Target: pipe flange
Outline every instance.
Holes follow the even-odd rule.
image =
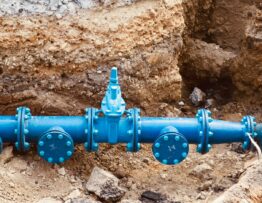
[[[250,139],[248,135],[250,134],[252,138],[256,138],[257,136],[257,132],[256,134],[255,128],[257,124],[256,122],[256,118],[252,116],[245,116],[241,121],[242,126],[243,124],[243,128],[244,140],[242,146],[243,150],[248,150],[250,148],[251,144],[251,143]]]
[[[73,140],[69,134],[62,130],[51,130],[42,135],[38,142],[38,152],[39,156],[50,163],[62,163],[71,157],[74,151],[74,144]]]
[[[154,156],[160,163],[168,165],[173,165],[178,164],[184,160],[187,156],[189,151],[189,146],[188,142],[185,137],[181,134],[177,132],[169,132],[163,134],[159,137],[157,139],[154,143],[152,147],[153,154]]]
[[[136,108],[133,108],[128,111],[129,113],[128,118],[132,123],[133,121],[133,130],[129,130],[128,133],[132,135],[132,138],[130,142],[128,143],[127,144],[127,151],[130,152],[136,152],[140,150],[141,148],[141,144],[139,142],[139,138],[141,134],[141,122],[140,109]]]
[[[85,128],[86,141],[84,144],[85,149],[89,152],[96,151],[98,150],[98,143],[95,142],[93,136],[94,134],[98,133],[97,129],[93,128],[94,124],[94,120],[98,118],[97,114],[96,116],[97,109],[93,108],[87,108],[86,111],[85,119],[86,119],[88,124],[86,130]]]
[[[198,145],[197,146],[197,152],[203,154],[208,153],[212,146],[209,143],[209,137],[213,136],[213,133],[210,127],[210,123],[214,120],[211,117],[211,113],[209,110],[203,109],[199,109],[196,115],[199,125],[199,137],[200,141]]]
[[[17,111],[16,117],[17,121],[17,127],[14,132],[17,137],[17,141],[15,142],[15,146],[18,151],[23,152],[28,151],[30,147],[30,145],[27,141],[26,143],[26,135],[30,134],[29,133],[29,130],[27,129],[28,125],[28,119],[32,118],[31,117],[31,113],[29,108],[25,107],[19,107],[15,110]]]

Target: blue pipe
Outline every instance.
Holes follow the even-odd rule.
[[[213,144],[239,142],[243,143],[243,149],[248,150],[251,144],[249,137],[249,133],[260,145],[262,138],[262,124],[257,125],[253,116],[245,116],[241,122],[232,122],[220,120],[212,120],[210,111],[205,109],[199,109],[195,118],[173,118],[151,117],[140,117],[140,110],[135,108],[126,110],[126,105],[121,95],[121,90],[118,82],[117,69],[112,67],[110,81],[104,98],[101,105],[101,109],[87,108],[85,116],[32,116],[29,108],[25,107],[18,107],[16,116],[0,116],[0,151],[3,147],[3,143],[14,143],[18,151],[28,151],[31,143],[36,143],[38,152],[42,158],[51,163],[62,163],[71,157],[74,151],[74,144],[78,144],[83,143],[87,151],[97,151],[100,143],[107,143],[112,144],[123,143],[127,143],[127,151],[134,152],[139,151],[142,143],[152,143],[152,150],[154,155],[157,160],[164,164],[178,164],[187,157],[189,149],[189,144],[196,144],[198,152],[203,154],[208,152],[211,148]]]

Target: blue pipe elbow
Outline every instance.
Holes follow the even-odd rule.
[[[87,108],[84,116],[32,116],[29,108],[25,107],[19,107],[15,116],[0,116],[0,152],[2,151],[3,143],[13,143],[18,151],[24,152],[29,150],[32,143],[36,144],[39,156],[50,163],[62,163],[67,160],[73,155],[74,149],[74,145],[83,143],[87,152],[98,151],[100,143],[107,143],[112,144],[125,143],[127,151],[132,152],[140,151],[141,143],[151,143],[154,157],[163,164],[171,165],[180,163],[187,157],[189,149],[189,144],[197,144],[197,152],[202,154],[207,153],[211,148],[213,144],[229,143],[234,142],[242,142],[244,150],[249,150],[251,143],[249,139],[249,135],[255,139],[262,147],[262,124],[257,125],[254,117],[250,116],[245,116],[241,122],[232,122],[212,119],[210,110],[203,109],[198,110],[195,118],[173,118],[151,117],[141,117],[140,110],[136,108],[126,109],[126,105],[124,99],[122,98],[120,86],[118,81],[117,68],[112,68],[110,79],[105,96],[102,101],[100,109],[92,108]]]

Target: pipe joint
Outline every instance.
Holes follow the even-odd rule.
[[[16,111],[17,113],[15,117],[16,117],[17,123],[17,127],[14,131],[15,136],[16,134],[17,140],[15,143],[15,146],[18,151],[23,152],[28,151],[30,147],[29,141],[28,143],[27,141],[27,137],[29,133],[28,126],[28,121],[31,117],[31,113],[29,108],[25,107],[18,107]]]
[[[85,119],[87,124],[87,128],[85,128],[84,132],[86,139],[86,140],[84,144],[85,149],[89,152],[96,151],[98,151],[99,146],[97,142],[96,143],[94,137],[98,132],[98,130],[94,128],[94,124],[98,117],[98,113],[97,115],[98,110],[94,108],[87,108],[86,111]]]
[[[141,122],[140,109],[134,108],[129,110],[129,114],[127,120],[128,118],[131,122],[132,120],[132,130],[130,130],[131,139],[130,140],[127,145],[127,151],[130,152],[136,152],[140,150],[141,146],[141,143],[140,145],[139,141],[141,134]]]
[[[256,118],[252,116],[245,116],[241,121],[242,126],[243,124],[243,129],[242,129],[244,137],[242,147],[245,151],[249,149],[251,145],[251,142],[249,138],[248,134],[250,134],[252,138],[256,138],[258,134],[257,135],[256,128],[257,123],[255,122],[256,120]]]
[[[203,109],[199,109],[196,115],[196,120],[197,118],[199,126],[198,129],[199,139],[199,143],[197,146],[197,152],[203,154],[208,153],[212,146],[209,142],[209,138],[213,136],[214,134],[214,133],[211,128],[210,123],[214,121],[213,120],[211,117],[211,113],[209,110]]]

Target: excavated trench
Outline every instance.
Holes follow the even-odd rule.
[[[196,86],[215,102],[207,106],[214,112],[213,117],[235,121],[239,121],[243,115],[252,114],[261,121],[262,113],[260,106],[262,85],[262,5],[260,0],[127,0],[76,0],[18,0],[9,0],[0,2],[0,113],[5,114],[14,114],[17,106],[25,105],[30,107],[33,114],[52,115],[82,115],[86,106],[98,107],[105,91],[109,69],[116,65],[119,69],[123,96],[129,107],[136,106],[141,108],[144,116],[194,116],[197,108],[188,97]],[[126,153],[124,146],[112,146],[102,145],[98,154],[86,153],[82,146],[78,146],[72,159],[59,166],[51,166],[38,158],[34,149],[27,155],[12,154],[12,146],[7,146],[0,161],[1,168],[0,173],[1,183],[0,202],[36,202],[46,197],[55,202],[79,202],[83,198],[103,201],[100,197],[86,191],[86,181],[95,165],[110,171],[120,179],[120,185],[127,190],[121,202],[135,202],[139,199],[143,202],[211,202],[217,198],[216,202],[240,202],[242,198],[250,202],[260,202],[262,198],[261,164],[252,164],[256,157],[256,153],[243,154],[238,145],[228,145],[214,146],[210,153],[202,156],[196,153],[193,145],[189,156],[180,166],[168,167],[157,163],[152,156],[150,146],[144,146],[140,152],[135,154]],[[148,196],[148,191],[156,192]]]

